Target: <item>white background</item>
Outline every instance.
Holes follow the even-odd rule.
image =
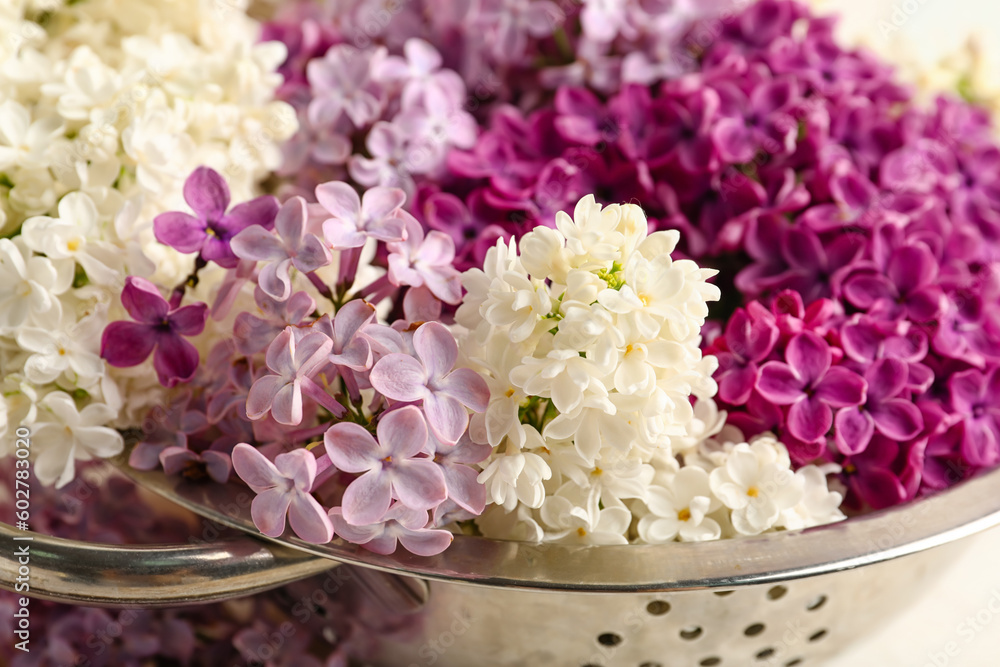
[[[969,539],[966,551],[941,573],[939,581],[925,592],[922,601],[901,613],[875,634],[854,645],[825,667],[1000,667],[1000,615],[989,611],[990,602],[1000,591],[1000,529]],[[863,39],[881,53],[931,63],[959,48],[970,34],[979,33],[1000,80],[1000,0],[828,0],[820,6],[842,13],[844,37]],[[989,621],[981,626],[979,632],[969,632],[967,618],[978,616]],[[905,52],[898,50],[896,39],[906,45]],[[953,656],[945,654],[950,643]]]

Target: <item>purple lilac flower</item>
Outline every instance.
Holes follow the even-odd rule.
[[[432,230],[426,234],[418,221],[411,216],[407,216],[405,230],[406,238],[401,241],[389,243],[388,274],[390,281],[396,285],[407,285],[413,287],[425,286],[439,299],[446,303],[455,305],[461,302],[461,276],[453,265],[454,255],[454,244],[451,238],[442,232]]]
[[[985,373],[972,369],[956,373],[949,379],[948,386],[951,406],[955,413],[961,416],[961,451],[965,460],[973,465],[985,467],[994,465],[1000,462],[1000,368],[994,366]]]
[[[788,431],[803,442],[815,441],[826,435],[833,424],[833,408],[846,408],[862,404],[866,398],[867,383],[861,376],[841,366],[831,366],[832,358],[829,346],[815,333],[805,332],[794,337],[788,344],[785,354],[785,362],[771,361],[761,367],[756,387],[763,397],[779,405],[789,405],[788,418]]]
[[[331,182],[316,187],[316,199],[331,216],[323,224],[323,232],[326,240],[333,249],[344,249],[361,247],[369,237],[384,241],[401,241],[404,235],[404,220],[394,215],[405,200],[405,192],[395,188],[376,187],[367,190],[361,199],[352,187],[344,183]]]
[[[266,356],[267,368],[272,372],[256,379],[247,396],[247,415],[252,419],[259,419],[269,412],[280,424],[295,425],[301,423],[303,416],[303,392],[318,401],[337,415],[343,415],[343,407],[333,401],[332,397],[309,377],[325,364],[333,343],[328,336],[318,331],[309,333],[297,340],[292,327],[288,327],[277,336],[268,348]]]
[[[123,306],[135,322],[119,321],[110,323],[103,332],[101,343],[101,357],[114,367],[128,367],[138,365],[154,353],[154,366],[161,384],[170,387],[190,379],[198,368],[199,352],[185,337],[199,335],[204,328],[207,316],[207,305],[200,303],[172,308],[152,283],[143,278],[128,276],[121,297]]]
[[[346,521],[340,508],[335,508],[330,511],[330,516],[338,535],[351,542],[360,544],[365,548],[378,554],[393,554],[399,542],[409,551],[420,556],[431,556],[442,552],[449,546],[454,537],[449,531],[428,528],[428,512],[413,509],[397,501],[390,509],[385,512],[380,522],[362,526],[355,525]]]
[[[277,456],[273,463],[249,444],[241,443],[233,449],[232,464],[237,473],[257,495],[251,505],[251,512],[254,523],[263,534],[272,537],[279,537],[284,531],[286,514],[293,532],[304,540],[318,544],[328,543],[333,537],[334,529],[326,512],[310,494],[318,471],[316,457],[306,449],[298,449]]]
[[[343,521],[355,526],[364,526],[382,521],[394,498],[411,510],[429,510],[444,501],[449,494],[441,467],[426,455],[425,450],[428,437],[427,426],[421,411],[414,406],[405,406],[385,414],[378,422],[376,439],[360,425],[346,422],[336,423],[327,430],[324,440],[327,454],[334,466],[343,471],[361,475],[348,485],[341,504]]]
[[[241,259],[266,262],[258,277],[258,284],[265,294],[278,301],[287,300],[291,294],[291,267],[304,273],[310,273],[330,263],[331,255],[321,240],[314,235],[305,231],[307,216],[306,201],[300,197],[292,197],[281,206],[274,221],[274,233],[258,225],[248,227],[239,232],[231,241],[232,252]]]
[[[231,241],[238,232],[252,225],[258,225],[266,229],[272,228],[278,209],[278,201],[272,196],[263,196],[238,205],[227,211],[230,201],[230,192],[225,180],[215,171],[207,167],[199,167],[186,179],[184,187],[184,198],[196,215],[180,212],[169,212],[158,215],[154,220],[154,232],[158,241],[186,253],[198,252],[204,260],[214,262],[226,268],[234,268],[238,261],[230,246]]]
[[[447,328],[437,322],[429,322],[420,326],[413,335],[414,356],[398,353],[386,355],[373,366],[370,378],[373,387],[389,399],[406,402],[421,401],[429,424],[436,434],[447,442],[457,442],[468,426],[469,417],[466,408],[479,412],[485,411],[490,391],[480,375],[470,369],[454,367],[458,357],[458,347],[452,334]]]
[[[838,411],[835,420],[835,441],[841,454],[854,455],[864,451],[876,430],[884,436],[900,442],[909,441],[921,432],[924,426],[921,412],[908,398],[905,393],[907,383],[909,379],[909,369],[905,362],[895,359],[880,359],[868,367],[864,375],[868,387],[865,404],[856,408],[848,407]]]
[[[719,371],[715,376],[719,386],[719,397],[724,401],[733,405],[745,404],[753,391],[758,375],[758,364],[769,356],[778,339],[779,331],[770,318],[760,318],[752,320],[744,309],[737,309],[726,324],[725,337],[726,350],[714,353],[719,360]]]

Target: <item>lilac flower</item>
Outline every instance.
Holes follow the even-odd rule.
[[[404,221],[395,214],[405,201],[405,192],[395,188],[375,187],[367,190],[362,200],[351,186],[340,182],[329,182],[316,187],[317,200],[331,216],[322,225],[326,241],[335,249],[357,248],[363,246],[368,236],[383,241],[401,241],[404,235]]]
[[[166,475],[175,475],[180,474],[188,479],[199,480],[207,476],[219,484],[223,484],[228,481],[232,467],[230,456],[220,451],[207,450],[200,453],[191,450],[185,447],[172,446],[164,449],[160,454],[159,459]]]
[[[832,408],[843,408],[862,404],[866,397],[867,384],[863,378],[844,367],[831,365],[832,358],[829,346],[815,333],[805,332],[795,336],[789,341],[785,354],[786,362],[772,361],[762,365],[756,387],[763,397],[778,405],[790,405],[787,418],[787,426],[790,433],[804,442],[813,442],[824,436],[833,424]]]
[[[273,340],[266,353],[267,368],[272,372],[257,379],[250,390],[247,399],[247,414],[252,420],[260,419],[270,411],[276,421],[287,426],[301,423],[303,415],[302,392],[306,393],[339,416],[343,414],[343,407],[333,401],[332,397],[309,377],[325,364],[332,345],[330,338],[319,331],[310,332],[297,341],[292,327],[288,327]]]
[[[925,322],[935,318],[940,313],[943,303],[944,294],[937,282],[938,266],[934,257],[924,245],[911,245],[896,249],[889,259],[885,274],[875,271],[859,270],[844,280],[843,292],[846,299],[857,307],[888,318],[906,317],[915,322]]]
[[[415,148],[408,160],[411,172],[425,174],[435,172],[444,161],[452,146],[465,149],[470,148],[476,143],[477,125],[474,117],[462,108],[464,100],[449,92],[447,88],[431,81],[409,104],[404,103],[403,111],[396,117],[395,122],[407,136],[411,137]]]
[[[237,350],[246,355],[252,355],[264,351],[279,333],[287,327],[300,325],[316,308],[315,300],[305,291],[296,292],[285,300],[278,300],[266,294],[258,285],[254,291],[255,302],[260,312],[265,317],[260,317],[248,311],[240,312],[234,321],[233,336]]]
[[[463,103],[465,85],[457,73],[448,69],[442,69],[442,57],[435,47],[423,39],[409,38],[403,45],[404,57],[387,56],[373,66],[372,78],[381,83],[399,83],[403,84],[402,104],[404,108],[410,106],[416,97],[419,97],[429,84],[436,87],[441,94],[450,95],[452,103],[456,105]]]
[[[307,216],[306,201],[300,197],[293,197],[282,205],[274,221],[274,233],[255,224],[239,232],[231,241],[232,252],[242,259],[266,262],[258,277],[258,284],[266,294],[279,301],[287,300],[291,293],[291,279],[290,270],[292,266],[304,273],[310,273],[330,263],[331,259],[330,253],[319,238],[305,231]]]
[[[865,450],[856,456],[848,457],[842,462],[842,476],[850,492],[848,499],[856,505],[865,504],[876,510],[887,508],[905,501],[914,495],[907,488],[905,483],[906,471],[902,475],[898,472],[900,455],[906,451],[899,443],[876,433]]]
[[[169,212],[158,215],[154,220],[154,232],[158,241],[185,253],[200,252],[200,256],[207,261],[212,261],[226,268],[235,268],[238,261],[230,246],[231,241],[238,232],[252,225],[258,225],[266,229],[271,229],[278,210],[278,201],[272,196],[263,196],[238,205],[227,212],[230,200],[229,188],[224,179],[215,171],[207,167],[199,167],[186,179],[184,187],[184,198],[196,215],[181,212]]]
[[[716,123],[712,132],[712,138],[721,158],[727,162],[742,163],[751,161],[759,150],[771,155],[791,154],[794,150],[799,125],[789,111],[799,94],[795,79],[783,78],[758,84],[746,98],[738,88],[727,91],[736,115],[727,115]]]
[[[453,538],[453,534],[445,530],[428,529],[428,512],[410,508],[400,502],[396,502],[384,515],[381,522],[363,526],[354,525],[346,521],[341,508],[330,509],[330,516],[338,535],[373,552],[387,555],[395,552],[398,540],[408,551],[420,556],[431,556],[442,552],[450,545]]]
[[[1000,367],[993,367],[985,373],[975,369],[966,370],[952,375],[948,383],[951,407],[955,412],[963,417],[961,449],[963,458],[970,464],[978,466],[991,466],[1000,462]]]
[[[901,217],[889,209],[889,201],[868,178],[841,162],[842,167],[830,179],[829,189],[835,204],[823,204],[812,207],[803,214],[802,223],[817,233],[838,230],[850,225],[856,225],[866,228],[874,227],[878,222],[899,222]]]
[[[329,358],[333,364],[346,367],[359,372],[370,369],[373,362],[372,346],[368,338],[361,332],[373,322],[376,314],[375,308],[365,301],[357,299],[348,302],[337,311],[331,325],[324,328],[333,342]]]
[[[391,282],[396,285],[408,285],[414,287],[426,286],[436,297],[449,304],[458,304],[461,300],[461,276],[453,265],[455,251],[452,239],[444,233],[437,231],[430,231],[425,235],[422,227],[413,217],[406,215],[405,240],[387,244],[390,254],[388,258],[388,275]]]
[[[411,405],[384,414],[377,426],[377,440],[360,425],[347,422],[336,423],[327,430],[324,440],[327,454],[334,466],[345,472],[362,474],[348,485],[342,500],[343,519],[349,524],[363,526],[382,521],[394,498],[412,510],[429,510],[444,501],[447,496],[445,477],[440,467],[424,453],[428,437],[427,426],[419,409]]]
[[[351,177],[361,185],[398,188],[409,194],[413,192],[415,187],[413,176],[418,159],[416,152],[412,147],[408,134],[398,125],[384,121],[377,121],[368,135],[365,144],[370,157],[359,154],[352,155],[349,160],[348,167]]]
[[[714,353],[719,360],[719,370],[715,377],[719,387],[719,398],[733,405],[741,405],[746,403],[752,392],[758,376],[758,364],[768,357],[778,339],[779,331],[772,321],[764,317],[752,319],[743,308],[735,310],[726,325],[725,336],[726,350]]]
[[[484,380],[475,371],[465,368],[454,369],[458,354],[457,343],[449,330],[439,323],[429,322],[420,326],[413,335],[413,345],[416,357],[400,353],[386,355],[373,366],[370,378],[373,387],[388,398],[405,402],[421,401],[430,426],[438,436],[447,442],[457,442],[468,425],[469,418],[466,407],[478,412],[485,411],[489,396],[489,390]]]
[[[490,445],[477,443],[471,440],[468,434],[464,434],[457,444],[453,445],[438,442],[435,438],[431,437],[430,441],[434,450],[434,460],[441,468],[445,478],[449,499],[463,509],[477,516],[484,511],[486,500],[486,487],[477,481],[479,471],[470,465],[484,462],[493,450]]]
[[[838,411],[835,420],[835,441],[841,453],[847,455],[856,455],[866,448],[876,429],[884,436],[897,441],[907,441],[919,434],[924,426],[920,410],[903,395],[909,378],[908,364],[896,359],[880,359],[868,367],[864,375],[868,387],[865,405],[857,407],[846,407]]]
[[[103,332],[101,342],[101,357],[114,367],[128,367],[140,364],[154,352],[154,366],[161,384],[170,387],[190,379],[197,369],[199,360],[198,350],[183,337],[199,335],[204,328],[207,316],[207,306],[201,302],[172,309],[153,284],[144,278],[128,276],[120,298],[126,310],[136,322],[118,321],[110,323]]]
[[[189,436],[208,426],[204,412],[188,407],[192,397],[189,390],[180,393],[171,400],[168,407],[155,406],[149,410],[144,418],[141,426],[143,433],[142,439],[133,449],[129,457],[129,466],[141,470],[153,470],[158,464],[160,452],[169,447],[187,448]]]
[[[359,50],[344,43],[330,47],[323,58],[312,59],[308,64],[306,71],[314,96],[308,107],[308,118],[313,127],[334,126],[344,114],[356,127],[363,127],[375,119],[381,110],[380,89],[370,78],[372,59],[372,50]]]
[[[233,449],[232,464],[237,473],[257,495],[251,503],[251,515],[256,526],[266,536],[277,537],[284,533],[286,514],[292,529],[301,539],[311,543],[324,544],[332,540],[334,533],[333,525],[324,509],[310,493],[317,473],[316,457],[306,449],[298,449],[277,456],[273,463],[249,444],[241,443]]]

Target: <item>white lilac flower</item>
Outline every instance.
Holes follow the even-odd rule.
[[[95,457],[106,458],[120,453],[124,446],[123,438],[117,431],[104,425],[114,417],[114,410],[102,403],[91,403],[79,411],[72,398],[64,392],[56,391],[45,396],[40,402],[41,410],[37,422],[33,425],[32,440],[33,449],[39,452],[35,460],[34,471],[38,479],[44,484],[66,485],[74,477],[74,460],[89,460]]]
[[[71,271],[62,271],[47,258],[32,253],[21,240],[0,239],[0,334],[11,334],[26,323],[50,325],[58,321],[62,311],[58,297],[70,287],[73,275]]]
[[[641,518],[637,527],[640,538],[647,543],[662,543],[679,537],[681,541],[702,541],[718,539],[721,535],[721,529],[718,523],[707,516],[722,504],[711,491],[708,473],[697,467],[691,466],[680,469],[673,477],[668,486],[652,486],[646,501],[650,513]]]
[[[0,171],[9,169],[13,167],[36,168],[47,166],[50,159],[48,153],[55,138],[63,133],[64,126],[58,117],[49,117],[32,122],[29,110],[14,100],[6,100],[0,106]]]
[[[732,513],[732,523],[735,530],[742,535],[756,535],[775,526],[784,512],[796,506],[803,499],[805,479],[795,475],[775,447],[765,440],[758,440],[752,443],[742,443],[733,447],[724,464],[710,473],[710,485],[712,491]]]

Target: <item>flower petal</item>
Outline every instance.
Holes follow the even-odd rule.
[[[452,397],[468,408],[479,413],[484,412],[488,406],[490,395],[488,385],[481,375],[472,369],[464,368],[459,368],[450,373],[440,381],[435,384],[433,388],[436,392]]]
[[[392,487],[400,502],[413,509],[422,510],[431,510],[446,499],[448,494],[445,478],[439,465],[428,459],[408,459],[393,466],[392,475]]]
[[[184,198],[188,204],[201,218],[220,220],[225,213],[230,201],[230,194],[228,186],[224,179],[213,169],[203,166],[195,169],[186,180],[183,189]]]
[[[772,361],[764,364],[761,368],[756,384],[757,391],[766,399],[778,405],[789,405],[801,400],[805,395],[802,389],[802,381],[789,365],[779,361]]]
[[[109,365],[116,367],[128,367],[135,366],[146,360],[153,351],[156,339],[154,332],[149,325],[132,322],[117,321],[108,324],[102,335],[101,344],[101,357],[107,361]]]
[[[349,523],[355,525],[366,525],[379,522],[389,508],[391,501],[391,485],[389,476],[380,469],[373,469],[354,480],[347,488],[343,496],[342,505],[343,518]]]
[[[922,414],[917,406],[902,398],[887,400],[871,409],[871,414],[878,429],[885,436],[898,441],[906,441],[917,436],[924,427],[924,423]]]
[[[399,409],[391,411],[385,414],[380,420],[377,427],[377,432],[380,449],[380,456],[389,456],[395,460],[413,457],[425,447],[428,437],[427,424],[419,408],[412,406],[405,406]]]
[[[807,331],[793,337],[788,344],[785,355],[787,362],[801,380],[802,386],[809,387],[822,379],[830,367],[832,359],[829,347],[824,340],[814,333]]]
[[[420,326],[413,336],[413,344],[417,355],[427,372],[431,383],[442,378],[453,369],[458,357],[458,346],[453,334],[443,325],[437,322],[429,322]]]
[[[159,214],[153,220],[154,237],[161,243],[169,246],[182,253],[189,253],[198,252],[207,238],[205,221],[183,212],[172,211]]]
[[[317,500],[307,493],[300,492],[295,494],[291,501],[289,509],[289,522],[292,529],[301,539],[314,544],[325,544],[332,540],[334,533],[333,525],[327,513]]]
[[[135,276],[130,276],[126,278],[121,297],[122,304],[131,317],[137,321],[148,324],[160,324],[167,315],[170,307],[155,285],[146,279]]]
[[[819,440],[828,432],[833,422],[833,417],[831,409],[825,402],[815,397],[811,397],[793,404],[789,410],[787,420],[787,426],[792,435],[801,440],[808,442]]]
[[[378,462],[381,457],[381,448],[372,435],[360,425],[347,422],[341,422],[333,425],[327,430],[324,436],[324,444],[325,450],[331,461],[336,468],[345,472],[356,473],[366,472],[376,467],[381,467]]]
[[[868,384],[861,376],[842,366],[838,366],[830,369],[823,378],[814,388],[814,397],[827,403],[834,408],[838,408],[859,405],[865,402]]]
[[[370,374],[370,382],[375,389],[392,400],[411,402],[419,400],[427,394],[426,384],[427,380],[426,372],[422,364],[416,359],[408,355],[400,353],[392,353],[385,356],[375,363]]]
[[[838,411],[835,420],[835,441],[840,452],[849,456],[861,453],[868,445],[874,433],[874,422],[868,413],[856,408],[845,408]]]
[[[179,382],[185,382],[193,377],[198,368],[200,357],[197,349],[193,344],[176,334],[165,334],[158,337],[156,349],[154,355],[154,367],[157,372],[160,383],[167,387],[173,387]]]
[[[251,516],[255,524],[262,534],[271,537],[279,537],[284,532],[286,515],[293,496],[285,488],[274,488],[266,490],[255,497],[251,504]]]
[[[448,443],[456,443],[468,427],[469,417],[464,407],[456,400],[446,395],[429,392],[424,398],[424,408],[429,426],[439,438]]]

